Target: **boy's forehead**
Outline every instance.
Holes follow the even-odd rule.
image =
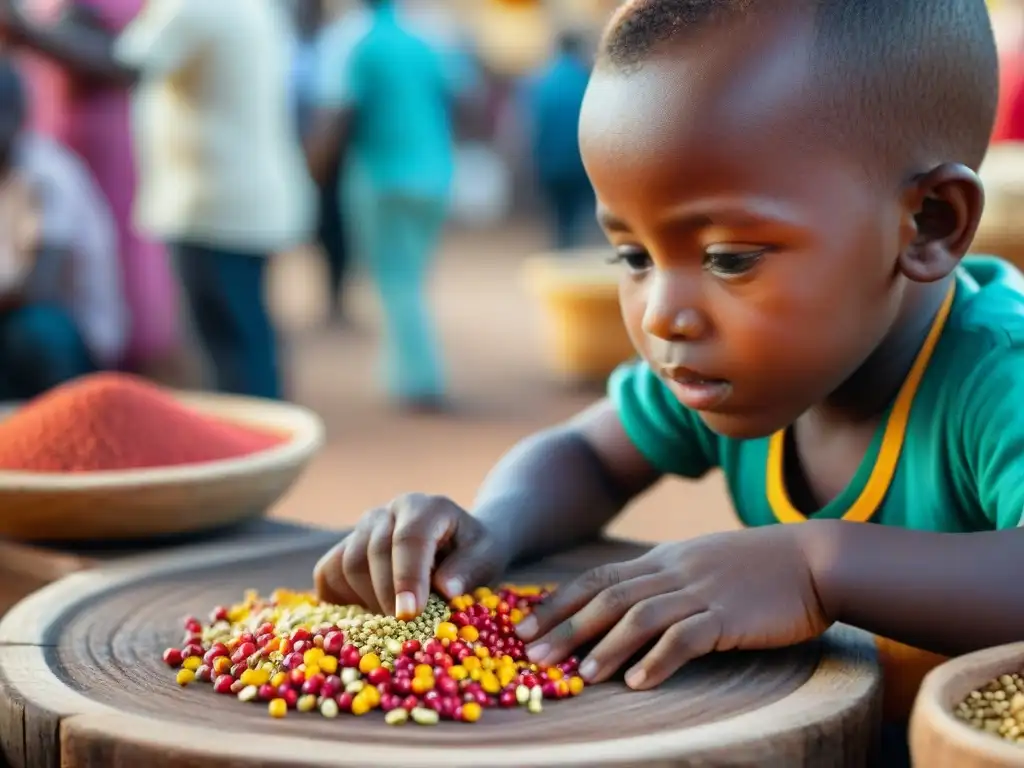
[[[771,143],[779,133],[786,135],[795,124],[814,120],[814,113],[828,96],[815,91],[812,69],[813,32],[806,16],[774,19],[764,24],[744,24],[710,33],[706,39],[675,45],[668,43],[632,71],[599,68],[593,76],[581,113],[580,138],[585,154],[611,159],[618,155],[635,162],[645,156],[665,158],[666,154],[702,153],[710,145],[725,147],[735,144],[753,150],[757,144]]]

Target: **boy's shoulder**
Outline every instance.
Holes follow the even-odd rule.
[[[950,320],[950,335],[958,357],[966,357],[978,360],[1000,350],[1024,349],[1024,273],[1011,263],[998,257],[985,255],[973,255],[964,259],[957,273],[957,294]]]

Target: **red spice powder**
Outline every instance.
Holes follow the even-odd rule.
[[[284,436],[256,430],[193,411],[161,388],[136,376],[105,372],[82,377],[55,388],[28,403],[0,423],[0,469],[55,473],[120,470],[204,463],[249,455],[282,443]]]

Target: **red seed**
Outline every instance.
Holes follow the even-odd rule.
[[[435,638],[432,638],[425,643],[423,647],[423,652],[431,657],[439,653],[444,653],[445,649],[441,642]]]
[[[202,632],[202,623],[196,617],[188,617],[184,620],[183,624],[185,631],[194,634],[198,634]]]
[[[203,682],[210,682],[212,677],[212,670],[210,666],[206,664],[203,664],[197,669],[195,674],[197,679]]]
[[[405,697],[402,701],[402,708],[403,708],[410,712],[414,709],[419,706],[420,703],[419,698],[413,695],[410,695]]]
[[[343,691],[344,685],[340,677],[336,675],[331,675],[326,677],[320,693],[325,698],[333,698]]]
[[[273,686],[269,684],[264,684],[258,688],[258,696],[261,701],[269,701],[277,697],[277,689]]]
[[[456,696],[459,692],[459,686],[457,682],[450,677],[446,676],[437,676],[435,682],[435,687],[437,691],[446,696]]]
[[[293,643],[300,641],[307,641],[311,639],[312,635],[305,627],[299,627],[292,632],[291,639]]]
[[[223,606],[218,606],[212,610],[210,615],[211,623],[222,621],[227,621],[229,612],[227,608]]]
[[[231,675],[237,679],[241,677],[241,676],[248,668],[247,664],[244,662],[233,664],[229,671]]]
[[[245,643],[254,644],[255,642],[255,638],[252,633],[246,632],[240,635],[238,639],[240,644],[247,644]]]
[[[458,719],[456,716],[457,711],[461,708],[461,701],[456,697],[447,696],[442,698],[440,713],[443,718],[448,719]]]
[[[366,678],[367,682],[371,685],[378,686],[384,683],[389,683],[391,680],[391,675],[389,670],[382,666],[374,669],[367,673]]]
[[[304,663],[303,654],[293,652],[287,655],[282,662],[283,666],[286,670],[292,670],[297,668]]]
[[[234,694],[238,694],[247,686],[239,680],[235,679],[232,683],[230,687],[230,692]]]
[[[310,695],[318,695],[322,688],[326,678],[323,674],[314,674],[305,680],[305,682],[301,684],[301,690],[303,694]]]
[[[293,650],[298,653],[303,654],[312,647],[313,647],[311,642],[304,640],[298,640],[293,642]]]
[[[197,656],[201,658],[205,652],[204,648],[199,644],[193,643],[185,646],[182,651],[183,658],[188,658],[192,656]]]
[[[543,684],[542,691],[544,698],[551,699],[555,699],[559,697],[557,688],[554,682],[548,681]]]
[[[361,657],[358,648],[355,646],[347,643],[342,650],[339,660],[343,667],[353,668],[358,667]]]
[[[354,696],[349,693],[345,692],[338,695],[335,700],[341,712],[351,712]]]
[[[400,708],[402,705],[402,697],[391,693],[383,694],[382,693],[380,707],[385,713]]]
[[[296,707],[298,699],[298,695],[294,689],[288,689],[282,692],[279,691],[279,696],[284,699],[289,709],[293,709]]]
[[[403,642],[402,647],[402,654],[411,655],[421,650],[421,644],[419,640],[414,639],[410,639]]]
[[[304,671],[295,667],[288,675],[288,679],[292,686],[300,689],[304,684],[306,680]]]
[[[503,690],[499,696],[499,705],[504,708],[515,708],[518,704],[517,698],[514,690]]]
[[[231,693],[231,688],[235,680],[230,674],[223,674],[216,678],[214,685],[214,689],[217,693],[226,694]]]
[[[407,676],[396,677],[392,680],[391,687],[393,692],[400,695],[405,696],[411,694],[411,679]]]
[[[182,664],[183,658],[183,654],[179,649],[173,648],[169,648],[164,651],[162,658],[164,662],[169,666],[173,668],[177,668]]]
[[[339,656],[345,644],[345,637],[343,633],[339,631],[332,631],[326,635],[323,641],[323,649],[326,654],[337,657]]]

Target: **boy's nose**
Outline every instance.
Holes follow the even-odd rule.
[[[707,319],[702,311],[697,307],[691,290],[683,289],[678,280],[655,279],[648,294],[648,299],[643,318],[643,329],[646,334],[665,340],[697,340],[708,332]]]

